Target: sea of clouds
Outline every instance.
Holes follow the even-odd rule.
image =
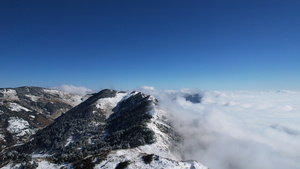
[[[159,108],[171,113],[174,121],[174,125],[184,138],[184,143],[182,149],[186,159],[195,159],[212,169],[300,169],[300,92],[292,91],[267,91],[263,92],[231,91],[193,91],[186,89],[178,91],[166,90],[157,90],[152,87],[143,87],[138,90],[154,96],[159,100]],[[197,94],[201,96],[201,103],[192,103],[186,99],[187,94]]]

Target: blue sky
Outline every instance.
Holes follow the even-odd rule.
[[[102,88],[129,89],[134,89],[141,86],[153,86],[159,89],[178,89],[183,88],[215,90],[300,90],[300,1],[296,0],[281,1],[277,0],[243,1],[234,0],[226,1],[188,1],[176,0],[158,1],[154,0],[110,1],[48,1],[44,0],[34,1],[7,1],[1,0],[0,5],[0,55],[1,59],[0,76],[0,87],[16,87],[25,85],[47,87],[69,84],[76,86],[83,86],[95,90]]]

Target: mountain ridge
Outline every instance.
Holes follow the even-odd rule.
[[[106,168],[126,166],[130,168],[142,167],[145,168],[167,167],[171,168],[175,167],[202,168],[206,167],[195,161],[185,163],[177,146],[183,140],[178,133],[172,128],[171,123],[166,116],[166,112],[159,109],[158,102],[153,96],[144,94],[140,92],[119,92],[114,90],[106,89],[91,95],[89,98],[54,120],[54,122],[32,136],[31,141],[21,146],[14,148],[9,152],[2,153],[1,161],[5,162],[5,166],[21,166],[29,168],[35,168],[42,165],[53,166],[56,168],[63,167],[84,168],[88,166],[92,166],[92,168]],[[22,157],[19,156],[20,152]]]

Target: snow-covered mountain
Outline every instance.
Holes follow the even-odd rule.
[[[82,102],[85,98],[81,96],[69,93],[59,91],[36,87],[21,87],[17,88],[4,88],[0,89],[0,149],[4,149],[8,147],[13,146],[20,144],[26,143],[31,135],[35,133],[40,129],[44,128],[50,124],[58,117],[75,106]]]
[[[2,168],[17,168],[21,166],[27,168],[113,168],[196,168],[201,169],[208,168],[195,161],[183,161],[182,153],[179,146],[183,140],[181,136],[175,131],[170,120],[167,113],[159,108],[158,102],[153,96],[144,94],[140,92],[118,92],[114,90],[106,89],[92,95],[86,100],[59,117],[52,123],[32,136],[29,142],[23,145],[12,147],[1,153],[0,158],[0,163]],[[198,101],[201,97],[192,95],[189,99],[193,101]],[[29,109],[27,106],[23,108]],[[19,108],[23,111],[27,110]]]

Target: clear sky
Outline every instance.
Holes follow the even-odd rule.
[[[47,87],[69,84],[76,86],[83,86],[95,90],[101,88],[132,89],[142,86],[153,86],[159,89],[177,89],[184,88],[214,90],[300,90],[300,0],[230,0],[226,1],[204,0],[191,1],[175,0],[140,0],[120,1],[108,0],[102,1],[56,0],[25,0],[0,0],[0,87],[36,86]]]

